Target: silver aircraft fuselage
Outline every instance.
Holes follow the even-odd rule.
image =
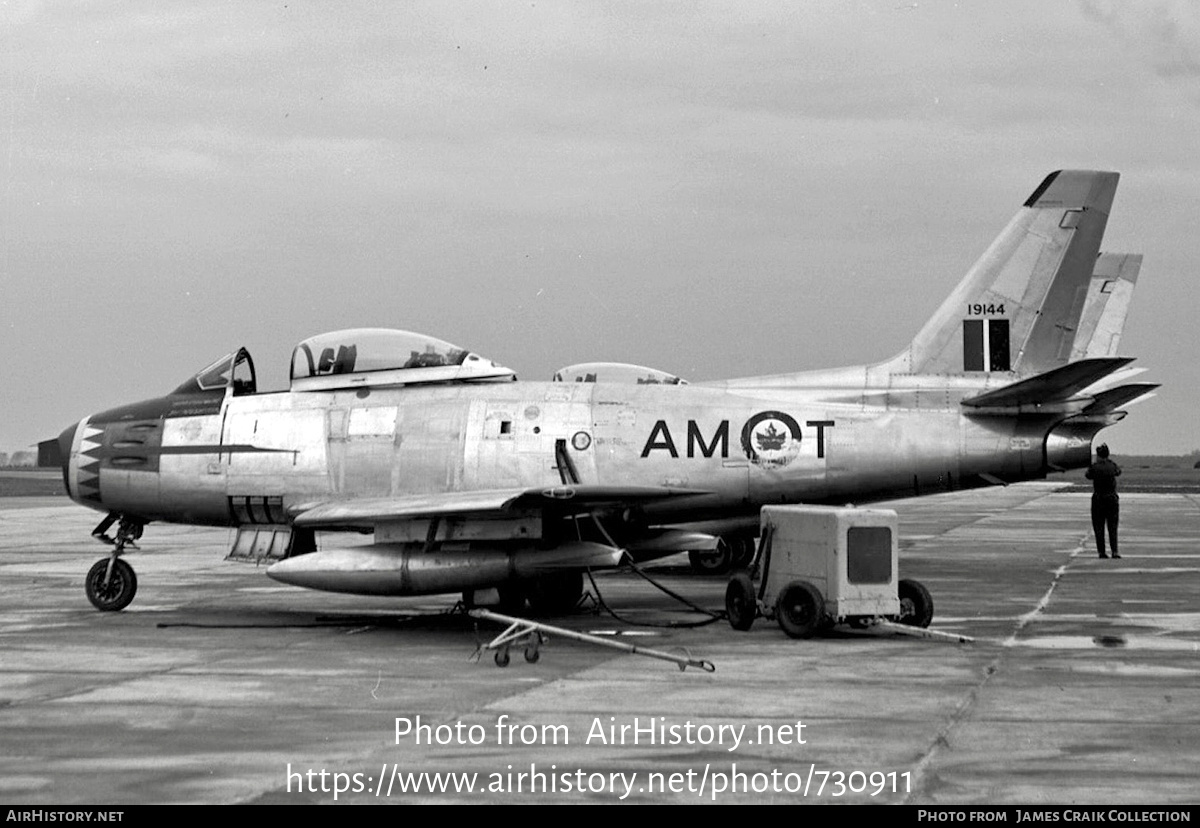
[[[659,486],[706,492],[645,505],[646,517],[654,522],[702,521],[753,513],[764,503],[864,501],[1045,477],[1047,470],[1087,464],[1089,441],[1079,440],[1073,452],[1046,439],[1063,413],[1016,417],[967,415],[959,401],[983,389],[984,380],[947,382],[945,378],[912,376],[902,388],[864,390],[860,372],[858,388],[736,388],[586,383],[505,382],[335,391],[161,398],[93,415],[74,426],[65,482],[72,499],[98,509],[133,514],[145,520],[221,525],[282,522],[311,502],[406,495],[561,485],[555,444],[565,447],[583,484]]]

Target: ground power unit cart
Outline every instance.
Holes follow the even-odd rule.
[[[760,542],[749,571],[738,572],[729,582],[726,593],[726,611],[732,628],[748,631],[757,617],[774,618],[787,635],[804,639],[840,623],[860,628],[893,622],[925,629],[933,618],[933,600],[925,587],[915,580],[898,578],[898,519],[892,510],[801,506],[765,506],[760,513]]]

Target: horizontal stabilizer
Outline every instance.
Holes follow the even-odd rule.
[[[1129,384],[1135,377],[1144,373],[1149,369],[1138,367],[1126,367],[1107,376],[1087,387],[1082,393],[1086,396],[1094,397],[1102,392],[1123,385]]]
[[[521,509],[556,508],[571,511],[582,511],[590,507],[626,503],[642,503],[672,497],[707,493],[703,490],[648,486],[568,485],[525,489],[520,488],[406,495],[384,498],[364,498],[341,501],[305,504],[293,510],[295,526],[304,527],[335,526],[371,526],[378,522],[451,516],[498,514]]]
[[[1018,407],[1035,406],[1066,402],[1084,389],[1132,362],[1132,358],[1114,357],[1081,360],[983,394],[963,400],[962,405],[981,410],[996,408],[1010,409]]]
[[[1095,395],[1094,400],[1082,413],[1086,415],[1106,414],[1137,401],[1159,388],[1161,384],[1149,383],[1136,383],[1121,386],[1107,390]]]

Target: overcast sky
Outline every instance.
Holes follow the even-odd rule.
[[[1108,0],[988,2],[525,2],[521,3],[43,2],[7,0],[0,10],[0,451],[23,449],[94,411],[167,392],[213,359],[244,344],[254,355],[262,388],[284,388],[291,348],[309,335],[345,327],[393,327],[424,332],[482,353],[530,379],[547,379],[562,364],[600,360],[636,362],[702,380],[878,361],[900,351],[1047,173],[1066,166],[1122,173],[1104,248],[1146,255],[1121,349],[1164,388],[1104,435],[1116,453],[1181,453],[1200,447],[1197,265],[1200,255],[1200,17],[1191,1],[1125,3]]]

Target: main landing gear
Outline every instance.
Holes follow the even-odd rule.
[[[462,596],[462,603],[466,609],[487,608],[508,615],[521,615],[525,613],[527,603],[530,612],[536,617],[549,617],[570,615],[577,609],[584,594],[583,572],[579,571],[565,571],[541,575],[535,578],[508,582],[495,588],[495,600],[491,601],[480,597],[479,593],[487,594],[488,590],[464,589]]]
[[[695,572],[708,575],[723,574],[732,570],[747,567],[753,558],[756,549],[755,540],[752,536],[739,535],[721,536],[715,548],[704,550],[692,550],[688,553],[690,565]]]
[[[88,572],[85,582],[85,591],[90,602],[100,611],[118,611],[124,609],[134,598],[137,588],[136,574],[131,566],[120,558],[126,547],[138,548],[135,542],[142,534],[144,523],[114,513],[109,514],[92,533],[98,540],[113,546],[110,556],[95,563]],[[119,524],[115,539],[107,535],[107,530],[119,520]]]

